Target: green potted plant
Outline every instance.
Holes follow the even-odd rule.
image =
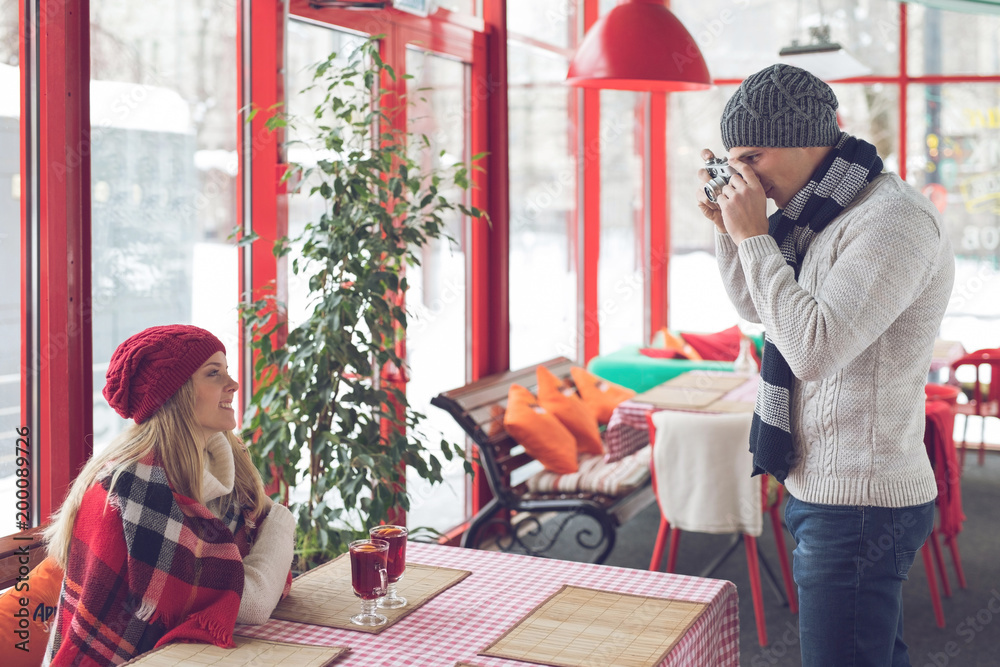
[[[273,250],[278,257],[297,249],[290,269],[308,283],[307,317],[281,341],[277,334],[285,322],[285,306],[271,294],[260,295],[241,306],[241,319],[252,330],[255,385],[244,420],[244,437],[256,441],[251,449],[266,483],[278,481],[282,499],[291,487],[308,488],[308,497],[289,506],[298,519],[298,567],[304,570],[345,550],[350,540],[366,535],[369,527],[392,519],[410,506],[403,479],[403,465],[434,483],[442,481],[441,462],[418,437],[424,415],[411,408],[398,380],[406,364],[399,352],[408,325],[402,297],[408,289],[404,267],[417,264],[419,248],[432,239],[447,239],[443,215],[457,213],[483,219],[484,213],[442,194],[470,188],[468,168],[461,162],[445,170],[423,171],[413,156],[416,148],[430,150],[429,140],[393,129],[392,118],[397,109],[378,106],[386,97],[378,82],[396,75],[379,57],[377,37],[355,49],[345,64],[333,54],[316,66],[311,88],[324,94],[314,113],[315,138],[325,157],[309,167],[293,165],[286,176],[299,174],[311,197],[322,198],[323,212],[296,237],[277,240]],[[268,128],[297,127],[298,120],[280,112],[268,119]],[[445,459],[464,458],[463,447],[442,440],[439,450]]]

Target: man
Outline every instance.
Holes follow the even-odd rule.
[[[763,324],[767,336],[750,444],[756,474],[769,473],[784,483],[790,495],[784,518],[796,542],[793,570],[799,592],[801,651],[804,666],[910,665],[902,635],[902,582],[933,525],[934,476],[924,448],[924,391],[933,344],[950,295],[954,276],[954,258],[947,236],[933,206],[894,174],[884,173],[874,146],[840,131],[836,119],[837,100],[831,88],[808,72],[788,65],[773,65],[747,78],[725,107],[720,123],[733,175],[712,203],[702,192],[698,206],[716,226],[717,257],[727,292],[742,318]],[[781,209],[768,219],[765,208],[768,197]]]

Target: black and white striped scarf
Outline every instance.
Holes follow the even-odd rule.
[[[795,195],[785,208],[769,217],[769,233],[776,241],[784,258],[798,276],[801,262],[811,242],[882,170],[883,164],[872,144],[843,133],[834,149],[815,172],[806,186]],[[750,450],[753,454],[754,475],[766,473],[783,482],[795,460],[790,423],[791,391],[794,378],[787,362],[766,332],[761,373],[750,437]]]

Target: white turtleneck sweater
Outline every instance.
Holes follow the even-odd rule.
[[[243,593],[237,619],[237,623],[260,624],[266,622],[280,599],[292,561],[294,543],[295,519],[286,507],[274,503],[258,528],[256,538],[249,553],[243,558],[245,577]],[[214,501],[232,492],[235,480],[235,468],[232,449],[222,432],[209,437],[205,451],[205,466],[202,484],[202,494],[205,505],[219,516],[219,503]]]

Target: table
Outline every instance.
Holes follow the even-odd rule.
[[[347,645],[353,650],[337,662],[335,667],[366,666],[452,667],[459,660],[486,667],[512,667],[529,663],[476,655],[564,584],[628,593],[658,596],[709,603],[707,610],[692,626],[661,664],[670,666],[709,665],[726,667],[739,665],[739,630],[737,590],[733,582],[614,567],[412,542],[407,547],[407,559],[415,563],[469,570],[473,574],[378,634],[335,629],[272,619],[262,626],[236,626],[240,634],[272,640],[319,645]]]
[[[613,412],[605,432],[606,459],[616,460],[636,451],[649,444],[649,431],[647,421],[647,413],[658,409],[651,405],[633,400],[627,400],[617,406]],[[725,394],[721,400],[725,401],[754,403],[757,391],[759,375],[751,375],[747,382]],[[694,370],[685,374],[700,374],[711,375],[713,371],[702,371]],[[721,373],[729,376],[733,373]]]

